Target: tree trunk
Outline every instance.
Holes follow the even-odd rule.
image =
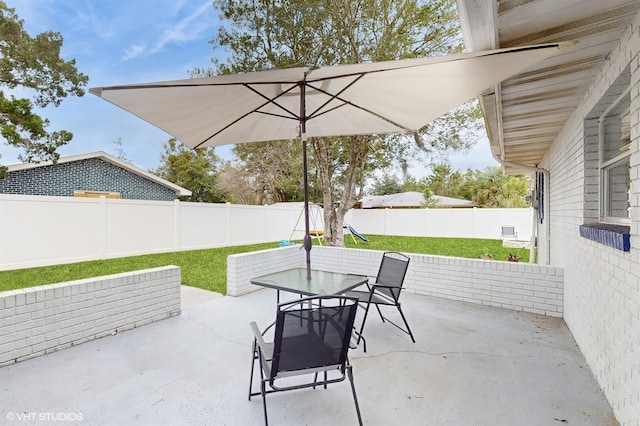
[[[324,204],[325,241],[327,246],[344,247],[344,241],[342,229],[344,217],[339,215],[336,209]]]
[[[362,194],[362,188],[358,191],[358,177],[364,173],[365,160],[369,151],[371,136],[352,136],[347,139],[348,143],[340,143],[340,139],[332,138],[313,138],[312,145],[317,172],[323,191],[325,241],[328,246],[344,247],[343,224],[345,215]],[[337,171],[335,165],[342,163],[337,158],[346,159],[346,168]],[[332,190],[338,187],[342,188],[342,192],[339,199]]]

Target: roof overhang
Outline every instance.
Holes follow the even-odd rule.
[[[578,43],[483,92],[479,97],[492,153],[495,159],[505,165],[508,172],[520,172],[537,167],[594,80],[611,50],[619,43],[621,34],[640,10],[640,3],[636,0],[535,0],[525,1],[471,0],[456,0],[466,49],[472,51],[574,40]]]

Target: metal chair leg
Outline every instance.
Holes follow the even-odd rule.
[[[399,311],[402,318],[407,329],[408,334],[410,335],[411,339],[413,342],[414,343],[416,342],[414,337],[409,326],[407,321],[401,308],[401,306],[399,302],[397,305],[396,305]]]
[[[363,346],[363,350],[365,354],[367,352],[366,345],[366,340],[363,335],[356,330],[354,326],[353,330],[353,334],[354,332],[358,337],[357,341],[355,345],[351,344],[350,347],[351,349],[355,349],[360,344],[358,343],[361,339],[362,340]]]
[[[363,318],[361,327],[359,332],[358,333],[358,338],[356,342],[356,344],[359,344],[363,334],[363,331],[366,321],[370,305],[368,302],[365,311],[365,313]]]
[[[375,306],[383,323],[385,322],[385,320],[384,316],[383,316],[378,304],[375,304]]]
[[[257,344],[256,340],[254,339],[252,347],[252,357],[251,370],[250,377],[249,390],[249,394],[248,398],[250,402],[251,399],[252,393],[252,386],[253,376],[254,372],[255,362],[257,358],[257,354],[256,350]]]
[[[359,423],[360,426],[364,425],[363,424],[356,393],[351,365],[347,365],[346,368],[347,375],[349,379],[351,387],[355,405]]]
[[[266,399],[266,385],[265,380],[261,380],[261,393],[263,401],[263,405],[265,422],[265,426],[268,426],[267,408]]]

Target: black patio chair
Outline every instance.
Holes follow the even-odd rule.
[[[359,299],[359,305],[365,309],[361,327],[357,334],[358,338],[357,342],[359,345],[363,332],[371,304],[375,306],[383,322],[388,322],[409,335],[414,344],[415,340],[405,316],[403,312],[399,301],[403,283],[409,264],[410,258],[401,253],[393,252],[384,252],[375,283],[366,283],[368,290],[353,290],[343,294],[348,297],[355,297]],[[404,323],[406,329],[396,324],[384,316],[380,309],[380,305],[396,307]]]
[[[357,299],[337,296],[315,296],[279,304],[275,322],[267,330],[273,327],[274,338],[272,343],[265,342],[264,335],[266,331],[261,333],[255,321],[250,323],[254,335],[253,352],[249,390],[249,400],[254,396],[261,395],[263,400],[265,424],[268,425],[266,395],[275,392],[322,386],[343,381],[347,376],[350,382],[359,423],[363,425],[353,379],[352,368],[348,360],[348,352],[358,303]],[[254,371],[256,359],[260,364],[260,392],[252,392]]]

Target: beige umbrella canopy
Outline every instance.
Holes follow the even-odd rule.
[[[92,88],[90,92],[134,114],[168,133],[191,148],[252,142],[302,138],[305,173],[305,247],[307,251],[307,268],[310,269],[311,240],[309,234],[306,171],[306,137],[339,136],[366,134],[415,132],[430,122],[476,96],[486,89],[553,55],[571,43],[548,44],[433,57],[316,68],[296,68],[170,81]]]

